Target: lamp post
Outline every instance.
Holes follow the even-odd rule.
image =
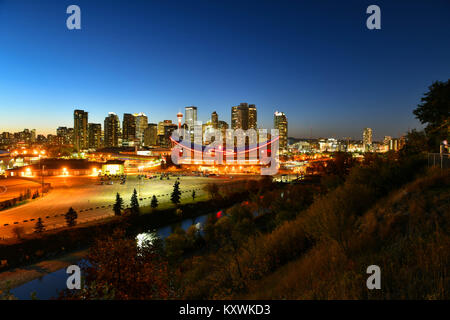
[[[40,155],[39,160],[40,160],[41,172],[42,188],[42,196],[44,193],[44,174],[43,172],[45,165],[42,165],[42,158]]]

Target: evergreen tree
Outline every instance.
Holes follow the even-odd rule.
[[[71,227],[76,225],[76,220],[78,216],[76,211],[71,207],[70,207],[68,211],[65,215],[65,219],[67,224],[67,226]]]
[[[136,189],[134,189],[133,194],[131,198],[131,213],[134,214],[139,214],[139,205],[137,196],[137,192]]]
[[[151,202],[151,206],[153,209],[157,208],[158,204],[158,201],[155,195],[153,195]]]
[[[180,203],[181,193],[179,187],[179,181],[176,181],[173,188],[173,191],[171,195],[171,201],[176,205],[178,205]]]
[[[38,218],[38,219],[35,225],[34,230],[35,233],[43,233],[41,232],[45,231],[45,227],[41,218]]]
[[[113,210],[116,216],[120,216],[123,209],[123,199],[121,198],[119,193],[117,193],[116,196],[116,201],[113,207]]]

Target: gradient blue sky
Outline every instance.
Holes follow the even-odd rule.
[[[0,0],[0,132],[36,128],[39,133],[54,133],[57,126],[73,126],[73,110],[78,107],[89,112],[89,122],[102,122],[109,111],[116,112],[122,118],[123,112],[146,112],[151,123],[167,119],[176,120],[176,113],[191,104],[199,107],[199,120],[208,121],[211,111],[217,111],[220,119],[230,122],[230,107],[241,102],[255,103],[258,109],[258,124],[263,127],[272,127],[274,110],[286,112],[289,123],[289,136],[309,137],[311,128],[313,137],[327,136],[360,138],[364,127],[372,127],[376,138],[386,135],[397,136],[420,125],[411,113],[429,85],[436,80],[447,80],[450,76],[450,0],[420,1],[248,1],[190,0],[180,1],[58,0],[50,1]],[[71,4],[80,5],[82,14],[82,30],[69,31],[66,27],[66,7]],[[381,6],[382,30],[371,31],[366,28],[366,9],[371,3]]]

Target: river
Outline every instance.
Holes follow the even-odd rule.
[[[66,282],[68,275],[66,272],[66,267],[48,274],[42,277],[28,282],[11,290],[11,293],[17,298],[21,300],[31,300],[31,295],[34,291],[36,298],[46,300],[57,297],[59,292],[66,289]],[[156,236],[162,239],[166,238],[173,232],[174,228],[181,226],[182,229],[187,230],[190,226],[195,225],[200,228],[206,221],[208,214],[206,214],[198,217],[186,219],[176,224],[159,228],[154,231],[138,234],[136,238],[138,242],[146,239],[150,239]]]

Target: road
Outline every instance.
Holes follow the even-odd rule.
[[[172,177],[168,180],[152,179],[142,179],[140,183],[136,176],[129,176],[125,184],[121,185],[118,181],[114,181],[112,185],[100,185],[97,177],[82,176],[84,177],[46,177],[45,182],[51,183],[52,188],[50,192],[43,197],[10,209],[0,211],[0,238],[8,238],[13,236],[12,229],[18,226],[23,227],[25,233],[32,232],[37,219],[41,217],[48,230],[65,226],[64,214],[68,211],[69,207],[73,207],[78,213],[78,223],[86,222],[108,217],[113,215],[112,204],[113,206],[117,192],[124,200],[125,207],[129,205],[132,193],[135,188],[139,192],[140,206],[148,206],[153,195],[157,196],[160,204],[170,201],[170,196],[176,178]],[[238,179],[197,177],[186,176],[180,178],[180,189],[182,193],[182,199],[190,198],[194,188],[198,196],[202,195],[204,185],[212,182],[219,183],[238,180]]]

